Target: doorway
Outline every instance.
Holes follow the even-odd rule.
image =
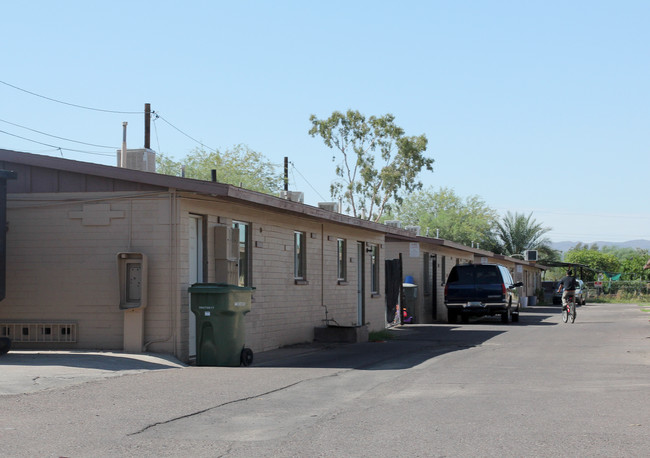
[[[429,271],[431,276],[430,280],[431,284],[431,290],[432,312],[432,318],[433,322],[437,322],[438,304],[438,292],[437,269],[437,255],[433,253],[430,257],[430,269]]]
[[[402,288],[402,266],[401,259],[385,259],[385,277],[386,313],[386,321],[390,324],[400,324],[399,304],[401,303],[400,297]]]
[[[203,254],[204,238],[203,226],[204,218],[199,215],[190,215],[188,227],[189,255],[189,285],[196,283],[203,282],[204,277],[203,268]],[[189,337],[189,357],[196,357],[196,318],[190,307],[188,307]]]

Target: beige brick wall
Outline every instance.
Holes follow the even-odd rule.
[[[74,321],[78,327],[78,343],[66,347],[90,349],[121,350],[123,346],[123,328],[124,312],[119,309],[119,297],[117,275],[117,253],[125,251],[144,252],[149,258],[149,306],[146,310],[145,336],[149,340],[171,335],[169,284],[170,235],[169,230],[169,198],[164,194],[115,199],[100,193],[39,195],[12,195],[8,196],[7,269],[7,293],[0,309],[0,321]],[[37,348],[61,347],[61,344],[30,344]],[[171,343],[162,349],[168,352],[174,352]]]
[[[312,340],[314,327],[323,325],[326,317],[342,325],[357,325],[357,242],[379,245],[379,295],[370,295],[370,254],[363,252],[365,264],[364,321],[372,331],[385,328],[384,265],[384,236],[380,233],[267,210],[263,208],[207,200],[188,195],[179,197],[177,203],[170,194],[132,193],[118,197],[110,193],[10,195],[8,200],[7,267],[7,296],[0,306],[0,321],[66,320],[78,323],[78,342],[74,344],[35,344],[31,348],[67,348],[119,350],[123,348],[124,312],[119,309],[117,270],[117,252],[143,252],[148,258],[148,305],[145,311],[144,342],[148,351],[174,354],[183,360],[187,358],[189,347],[189,259],[188,226],[190,213],[201,215],[206,219],[205,242],[205,270],[207,282],[216,279],[214,226],[231,225],[233,220],[250,223],[252,239],[252,275],[254,288],[252,311],[245,317],[247,344],[256,352]],[[296,284],[293,275],[293,230],[305,231],[307,238],[307,284]],[[348,282],[339,284],[337,277],[337,243],[339,237],[347,241],[346,265]]]
[[[263,351],[287,345],[312,341],[314,327],[324,325],[326,318],[341,325],[357,325],[357,241],[379,244],[381,295],[372,297],[369,291],[370,278],[369,255],[364,251],[366,265],[365,322],[372,331],[385,328],[385,301],[383,293],[383,234],[376,233],[255,208],[221,203],[194,201],[183,202],[183,214],[195,213],[205,215],[208,222],[207,234],[208,281],[214,281],[216,267],[213,262],[214,238],[214,226],[218,224],[231,225],[233,220],[248,223],[251,229],[252,273],[254,292],[251,312],[246,315],[246,344],[255,351]],[[294,277],[294,231],[303,231],[306,235],[307,265],[305,278],[308,284],[296,284]],[[337,277],[337,238],[345,238],[347,246],[347,284],[339,284]],[[181,302],[185,310],[189,310],[185,297]]]

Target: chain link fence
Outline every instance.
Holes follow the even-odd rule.
[[[608,281],[604,280],[601,285],[596,285],[597,282],[588,282],[587,284],[590,293],[588,297],[595,298],[603,296],[611,299],[628,300],[649,300],[650,296],[650,284],[646,281]]]

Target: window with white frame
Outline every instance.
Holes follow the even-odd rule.
[[[379,249],[377,245],[371,245],[370,248],[370,254],[371,258],[370,262],[371,268],[371,294],[379,294]]]
[[[446,256],[442,256],[441,267],[441,285],[443,286],[445,285],[447,280],[446,263]]]
[[[337,241],[337,281],[346,281],[346,274],[347,276],[346,267],[346,240],[339,238]]]
[[[294,278],[297,280],[304,280],[306,273],[306,236],[305,232],[295,231],[294,234]]]
[[[238,229],[239,233],[238,271],[238,286],[252,286],[251,275],[251,243],[250,224],[245,222],[233,221],[233,228]]]

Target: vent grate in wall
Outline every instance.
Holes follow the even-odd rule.
[[[43,321],[33,322],[0,322],[0,337],[7,337],[16,342],[77,342],[77,324],[73,322],[53,322]]]

